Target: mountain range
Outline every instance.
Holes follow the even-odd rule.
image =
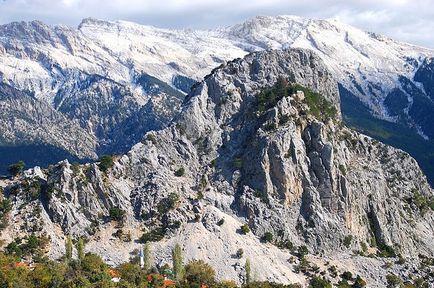
[[[362,132],[408,152],[416,159],[431,180],[433,176],[432,141],[433,81],[432,70],[434,50],[399,42],[377,34],[365,32],[334,20],[319,20],[288,16],[258,17],[228,28],[202,31],[161,29],[122,21],[113,22],[85,18],[76,30],[65,26],[49,26],[37,21],[13,23],[0,26],[0,76],[2,89],[9,91],[1,94],[5,114],[1,117],[2,127],[1,149],[15,157],[7,157],[2,162],[3,170],[9,164],[22,159],[30,165],[46,165],[66,157],[73,161],[95,159],[104,154],[123,153],[140,140],[145,132],[162,128],[178,113],[180,105],[192,85],[222,63],[244,56],[250,52],[291,47],[310,49],[318,54],[338,81],[340,88],[342,110],[346,123]],[[26,110],[28,100],[42,106],[39,111]],[[19,102],[11,104],[7,95],[21,94]],[[30,146],[41,155],[36,158],[26,152]],[[25,116],[13,117],[18,111]]]
[[[28,156],[27,162],[48,165],[23,170],[16,165],[14,176],[0,178],[0,244],[7,253],[28,252],[27,257],[41,257],[35,251],[53,259],[63,259],[66,237],[86,240],[86,251],[99,255],[112,266],[128,261],[144,243],[151,245],[157,269],[171,263],[171,251],[176,244],[180,245],[186,260],[203,259],[215,268],[218,279],[233,279],[239,284],[246,283],[248,258],[255,280],[307,286],[313,277],[319,277],[336,286],[344,280],[356,287],[385,287],[393,280],[397,283],[433,285],[434,193],[427,178],[430,171],[422,160],[428,159],[431,140],[428,110],[431,106],[432,50],[413,46],[359,30],[333,20],[313,20],[290,16],[256,18],[229,28],[206,31],[160,29],[121,21],[115,22],[85,19],[77,29],[34,22],[12,23],[1,27],[0,63],[2,82],[0,88],[2,142],[8,158]],[[409,153],[378,141],[383,139],[407,147]],[[28,250],[30,239],[37,239],[38,249]],[[414,151],[424,151],[420,159],[410,156]]]

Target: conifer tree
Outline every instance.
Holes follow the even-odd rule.
[[[80,238],[77,243],[76,246],[78,258],[81,262],[84,258],[85,254],[84,249],[85,249],[85,245],[83,240],[84,239]]]
[[[72,259],[73,246],[71,237],[68,235],[66,239],[65,248],[65,256],[68,261]]]
[[[245,278],[246,284],[252,283],[251,282],[251,269],[250,260],[248,257],[246,260],[245,266],[246,280]]]
[[[149,271],[151,268],[151,263],[152,253],[149,242],[144,245],[143,253],[144,257],[144,269],[145,271]]]
[[[179,244],[176,244],[172,251],[173,270],[175,277],[176,281],[178,281],[178,282],[182,280],[184,275],[184,269],[183,265],[182,252],[181,248]]]

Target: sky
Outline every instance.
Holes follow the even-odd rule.
[[[371,32],[381,33],[395,39],[427,47],[434,48],[434,0],[295,0],[126,0],[0,0],[0,24],[18,21],[39,20],[49,24],[63,24],[75,27],[80,23],[83,18],[91,17],[106,20],[124,20],[166,28],[178,28],[207,29],[219,27],[224,27],[238,23],[258,15],[295,15],[314,18],[336,18],[343,22]]]

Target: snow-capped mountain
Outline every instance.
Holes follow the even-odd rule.
[[[0,27],[0,76],[2,82],[26,93],[37,100],[50,103],[54,110],[62,113],[73,123],[78,123],[92,141],[93,148],[84,153],[91,158],[97,154],[126,151],[133,143],[137,142],[146,131],[163,127],[176,113],[184,93],[188,92],[191,85],[225,61],[241,57],[252,51],[295,47],[311,49],[319,55],[340,83],[343,105],[354,105],[355,101],[371,115],[392,123],[398,123],[426,139],[434,138],[434,130],[431,124],[434,110],[432,84],[432,59],[434,50],[399,42],[380,35],[366,32],[334,20],[320,20],[290,16],[258,17],[232,27],[204,31],[163,29],[121,21],[114,22],[91,19],[84,19],[77,29],[61,26],[50,26],[37,22],[7,24]],[[26,137],[26,131],[20,131],[19,135],[7,137],[4,143],[33,142],[35,137]],[[351,110],[343,107],[344,117],[353,117]],[[66,128],[63,138],[74,137]],[[8,119],[2,119],[2,125],[8,125]],[[67,147],[60,148],[73,152]]]

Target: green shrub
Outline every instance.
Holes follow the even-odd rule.
[[[424,214],[430,209],[434,211],[434,198],[430,199],[426,196],[421,193],[420,191],[415,188],[412,189],[413,194],[413,198],[409,200],[411,201],[417,206],[420,211],[422,215]]]
[[[216,167],[217,163],[217,159],[213,159],[212,161],[211,159],[210,166],[211,167]]]
[[[309,253],[308,248],[304,245],[302,245],[298,247],[297,250],[298,257],[301,258],[305,256]]]
[[[380,244],[377,244],[378,251],[377,252],[377,256],[382,257],[388,258],[392,257],[396,257],[396,253],[393,247],[389,246],[388,245],[379,243]]]
[[[24,160],[23,162],[22,160],[18,162],[10,165],[8,168],[8,172],[13,176],[17,176],[17,175],[22,173],[24,169],[25,165]]]
[[[180,177],[184,176],[185,172],[185,171],[184,167],[180,167],[176,172],[175,170],[175,176]]]
[[[347,280],[342,280],[338,282],[337,288],[350,288],[352,287],[348,282]]]
[[[0,219],[1,217],[1,216],[11,211],[12,207],[12,204],[10,200],[5,198],[0,201]]]
[[[246,235],[247,234],[250,232],[250,229],[248,224],[243,224],[241,227],[241,229],[242,233]]]
[[[256,95],[257,101],[257,109],[259,112],[263,112],[275,106],[280,99],[288,95],[288,84],[287,80],[282,77],[279,77],[275,85],[269,88],[264,89]]]
[[[367,252],[368,248],[366,243],[364,242],[362,242],[360,243],[362,251],[365,253]]]
[[[26,195],[28,200],[33,201],[39,199],[41,195],[42,190],[41,188],[41,184],[39,179],[33,179],[32,181],[28,180],[29,181],[23,181],[22,183],[22,187],[24,191],[25,191],[27,195]]]
[[[362,288],[367,286],[367,282],[358,275],[357,276],[354,282],[353,287],[354,288]]]
[[[405,264],[406,260],[402,255],[403,254],[399,254],[398,257],[398,259],[397,264],[401,265]]]
[[[111,207],[109,211],[109,216],[112,221],[123,221],[126,213],[125,212],[124,210],[119,207]]]
[[[75,175],[79,175],[80,171],[80,164],[76,162],[74,162],[73,164],[72,162],[71,169],[72,170],[74,175],[77,176]]]
[[[305,97],[304,102],[308,105],[310,114],[314,115],[317,119],[322,120],[335,119],[337,115],[337,108],[323,96],[307,88],[297,84],[289,85],[287,81],[283,78],[279,78],[274,86],[262,90],[256,95],[257,105],[257,110],[261,113],[275,106],[283,97],[294,94],[298,91],[303,91]]]
[[[320,278],[317,276],[313,276],[309,282],[309,288],[332,288],[332,286],[330,282],[324,279]]]
[[[352,238],[353,238],[352,235],[348,235],[344,238],[343,243],[346,248],[349,248],[351,246]]]
[[[215,276],[215,272],[213,268],[208,264],[202,260],[194,260],[190,262],[185,266],[184,280],[191,285],[189,287],[200,287],[201,285],[205,285],[209,287],[214,287],[215,281],[216,283]]]
[[[140,237],[139,241],[142,243],[153,242],[157,242],[163,239],[165,235],[165,231],[166,232],[164,228],[159,227],[145,233]]]
[[[346,169],[344,165],[340,164],[339,165],[339,169],[343,176],[344,175],[345,176],[347,172],[346,173]]]
[[[351,281],[353,277],[352,273],[350,271],[346,271],[341,274],[341,278],[346,280]]]
[[[393,274],[388,274],[387,276],[386,274],[387,286],[387,287],[394,288],[398,286],[402,283],[401,279],[397,276]]]
[[[146,139],[152,143],[152,144],[156,145],[157,143],[157,141],[155,135],[151,134],[148,134],[146,137]]]
[[[205,190],[205,189],[208,184],[208,183],[207,179],[205,175],[202,175],[200,181],[199,185],[199,189],[202,191]]]
[[[273,234],[270,232],[265,232],[262,238],[263,242],[268,243],[273,241]]]
[[[293,91],[300,90],[304,92],[305,96],[305,102],[309,107],[310,113],[316,117],[317,119],[322,120],[335,119],[337,115],[337,109],[326,99],[322,95],[300,85],[293,85]]]
[[[287,249],[291,251],[294,250],[294,246],[292,242],[289,240],[285,240],[278,242],[277,246],[281,249]]]
[[[114,165],[114,160],[113,156],[109,155],[104,155],[100,157],[99,161],[100,161],[99,165],[98,165],[101,171],[106,172]]]
[[[37,254],[45,246],[47,239],[45,238],[38,237],[34,234],[32,234],[26,238],[18,238],[11,242],[6,246],[5,250],[8,255],[12,255],[20,258],[24,256],[28,256]]]
[[[179,198],[178,194],[174,193],[172,193],[167,197],[162,199],[157,206],[157,210],[159,211],[160,215],[164,215],[165,214],[169,211],[174,208],[176,204],[179,200]]]

